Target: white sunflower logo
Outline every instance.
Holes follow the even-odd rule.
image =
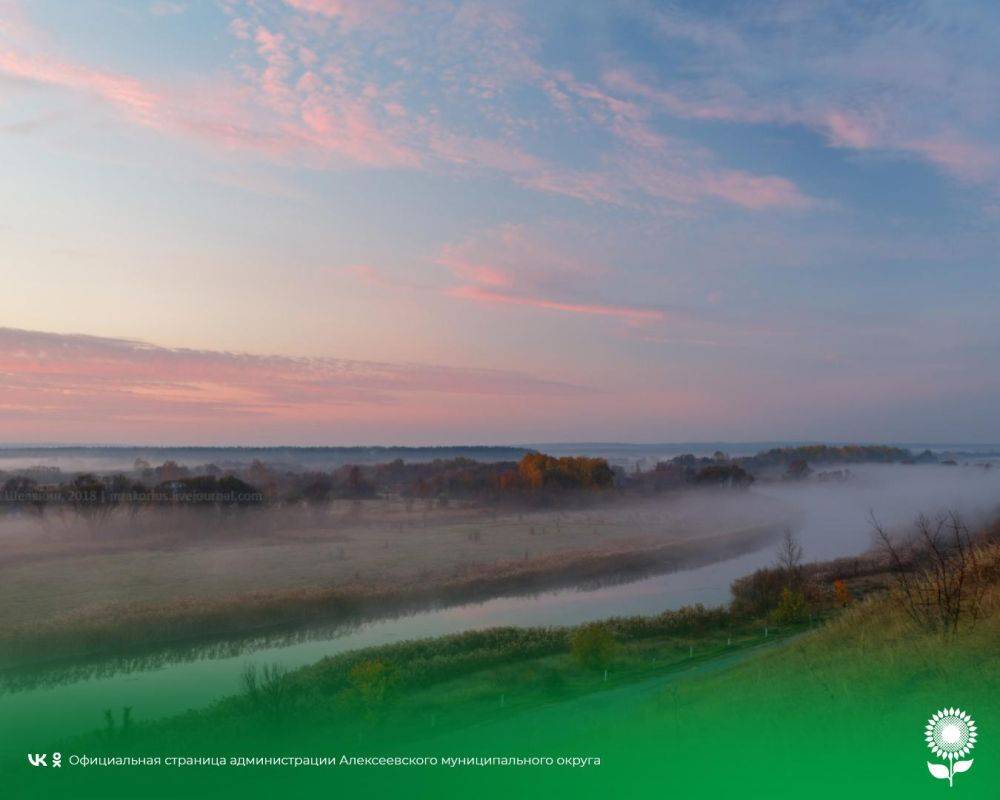
[[[930,750],[939,758],[947,758],[948,765],[927,762],[928,769],[935,778],[948,780],[952,787],[955,774],[968,771],[973,766],[973,759],[962,760],[974,747],[977,740],[977,728],[974,720],[968,713],[956,708],[947,708],[938,711],[929,719],[925,729],[925,739]]]

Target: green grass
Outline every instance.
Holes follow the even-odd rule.
[[[975,716],[982,731],[972,770],[956,779],[955,796],[988,798],[1000,781],[1000,551],[987,549],[983,616],[952,637],[914,626],[895,596],[870,596],[818,625],[770,631],[773,648],[759,649],[763,631],[752,621],[735,624],[713,610],[607,622],[618,644],[606,670],[583,667],[569,650],[572,629],[506,629],[393,645],[327,659],[276,681],[276,704],[236,695],[201,711],[123,731],[110,730],[66,745],[63,752],[324,755],[597,756],[603,765],[586,769],[442,768],[369,768],[216,770],[116,773],[158,778],[141,796],[259,797],[276,791],[383,797],[527,797],[840,798],[939,797],[950,789],[928,773],[927,762],[936,760],[923,743],[923,727],[930,714],[942,707],[959,706]],[[359,702],[356,666],[377,661],[391,666],[395,682],[378,703]],[[134,783],[110,784],[96,771],[83,784],[77,771],[72,797],[136,796]]]
[[[420,739],[429,732],[451,731],[513,717],[526,710],[612,690],[655,677],[684,671],[807,631],[810,625],[767,628],[755,620],[734,620],[725,610],[696,607],[649,617],[614,618],[602,624],[615,639],[614,651],[605,663],[584,666],[572,651],[573,628],[500,628],[368,648],[341,654],[286,674],[257,675],[253,690],[225,698],[209,707],[165,720],[133,726],[126,734],[104,731],[65,746],[69,748],[109,747],[122,752],[138,752],[167,747],[176,752],[199,752],[225,741],[227,747],[309,747],[314,744],[361,736],[366,746],[395,746]],[[356,676],[360,667],[379,663],[380,684],[359,684]]]

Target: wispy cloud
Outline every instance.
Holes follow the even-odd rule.
[[[286,0],[284,6],[264,12],[256,3],[225,2],[234,72],[209,78],[209,85],[159,87],[152,81],[59,57],[49,48],[26,48],[14,40],[0,51],[0,73],[98,98],[130,122],[171,135],[189,136],[228,149],[251,150],[279,160],[319,168],[366,167],[498,175],[525,189],[600,204],[647,209],[721,202],[753,211],[810,208],[813,204],[789,177],[746,172],[728,165],[704,147],[666,136],[655,128],[646,104],[626,95],[637,87],[582,81],[569,70],[545,65],[540,41],[516,10],[474,3],[432,5],[417,14],[411,7],[388,0],[363,4],[349,0]],[[593,165],[537,150],[537,134],[543,128],[560,137],[579,130],[596,142],[604,138],[603,152]],[[518,98],[534,92],[548,103],[542,113],[525,114]],[[160,15],[184,11],[182,3],[158,1],[149,8]]]
[[[666,316],[662,309],[602,301],[601,279],[614,274],[611,269],[551,243],[537,233],[520,226],[507,225],[444,247],[437,258],[437,263],[445,267],[459,283],[445,288],[445,293],[450,297],[482,304],[504,307],[522,307],[557,313],[614,318],[636,325],[664,321]]]
[[[94,96],[108,103],[120,111],[130,120],[142,125],[154,125],[160,117],[162,103],[160,97],[139,81],[132,78],[52,59],[29,56],[8,50],[0,52],[0,73],[37,83],[69,89]]]
[[[997,104],[990,86],[1000,62],[991,43],[1000,31],[1000,21],[977,5],[917,3],[841,17],[832,8],[826,13],[797,13],[789,3],[749,5],[723,18],[697,8],[664,7],[648,12],[650,27],[672,43],[688,47],[687,62],[698,66],[682,75],[661,73],[641,65],[642,77],[621,63],[605,71],[602,83],[627,98],[641,99],[663,112],[683,119],[739,123],[802,126],[816,131],[833,148],[880,151],[920,159],[963,182],[1000,184]]]
[[[523,306],[545,310],[593,316],[613,317],[636,323],[651,321],[664,321],[665,313],[656,309],[645,309],[636,307],[618,306],[594,303],[576,303],[488,290],[478,286],[466,285],[448,289],[448,294],[454,297],[487,304],[507,306]]]
[[[1000,146],[970,141],[955,132],[945,132],[932,137],[905,141],[905,149],[926,159],[958,178],[971,183],[996,183],[1000,178]]]
[[[163,417],[205,421],[225,415],[271,419],[324,420],[374,406],[392,406],[405,416],[410,405],[424,402],[419,398],[474,395],[565,396],[585,391],[578,387],[508,371],[399,363],[385,363],[329,358],[296,358],[162,347],[137,341],[0,328],[0,418],[85,419],[100,416],[106,421],[129,422]]]

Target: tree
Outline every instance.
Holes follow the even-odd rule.
[[[161,466],[154,468],[154,475],[157,482],[162,483],[174,481],[187,476],[190,474],[189,470],[185,467],[178,465],[174,460],[169,460],[164,462]]]
[[[318,473],[306,476],[301,491],[302,500],[311,507],[317,508],[329,505],[333,493],[334,485],[330,476],[324,473]]]
[[[786,477],[791,480],[804,480],[812,473],[812,469],[809,467],[808,462],[803,459],[797,459],[789,462],[786,473]]]
[[[797,589],[792,589],[787,586],[782,590],[781,598],[772,618],[778,625],[785,625],[803,622],[808,614],[808,607],[803,592]]]
[[[574,457],[563,457],[557,458],[541,453],[528,453],[519,461],[517,475],[525,487],[533,489],[609,489],[614,483],[614,473],[606,460],[602,458]]]
[[[900,542],[893,539],[872,515],[871,521],[884,558],[888,562],[896,580],[897,594],[905,612],[915,624],[951,636],[956,634],[963,621],[972,627],[981,614],[988,583],[981,578],[982,565],[971,533],[956,511],[932,520],[922,515],[917,519],[914,533],[907,539]]]
[[[801,582],[801,566],[803,555],[803,549],[791,529],[785,529],[782,541],[778,548],[777,564],[785,578],[786,586],[795,587]]]
[[[694,483],[704,485],[715,485],[736,488],[745,488],[751,485],[755,479],[740,466],[734,463],[719,463],[706,466],[699,470],[694,478]]]
[[[117,498],[107,488],[102,480],[93,474],[83,473],[74,478],[66,487],[69,503],[76,513],[85,520],[92,529],[108,518],[117,506]]]
[[[734,614],[738,616],[762,616],[776,608],[780,600],[785,578],[783,572],[776,568],[762,568],[749,575],[738,578],[731,584],[732,600],[731,607]]]
[[[844,607],[850,605],[853,600],[850,590],[842,579],[836,579],[833,584],[836,601],[839,606]]]
[[[105,479],[106,486],[112,502],[117,507],[126,509],[131,517],[137,516],[144,506],[148,497],[146,487],[140,482],[132,480],[124,474],[117,474]]]

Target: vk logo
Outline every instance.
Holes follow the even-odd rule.
[[[47,761],[47,754],[33,754],[29,753],[27,756],[28,760],[31,765],[36,767],[43,766],[48,766]]]

